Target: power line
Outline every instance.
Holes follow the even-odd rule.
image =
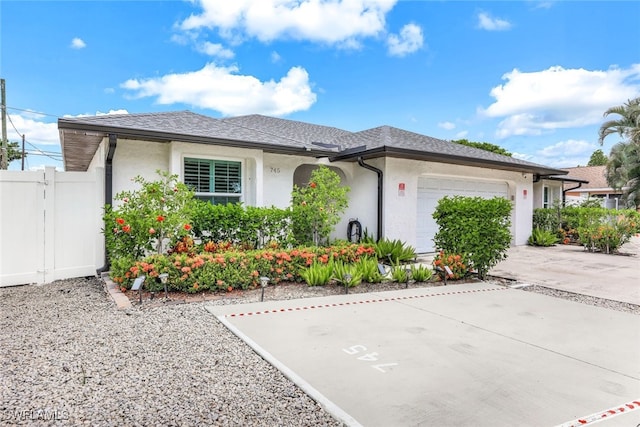
[[[58,115],[52,114],[26,109],[25,109],[14,107],[6,106],[5,108],[10,110],[14,110],[19,111],[46,116],[54,117],[58,118],[62,116]]]
[[[17,134],[22,136],[23,134],[18,131],[11,118],[11,116],[7,114],[7,117],[13,128]]]
[[[56,158],[52,155],[50,155],[46,153],[42,150],[37,147],[33,144],[28,141],[24,141],[28,144],[37,152],[41,154],[37,154],[40,155],[45,156],[57,161],[61,161],[62,159],[62,155],[60,152],[59,157],[61,158]]]

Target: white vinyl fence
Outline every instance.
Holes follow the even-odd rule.
[[[102,267],[104,259],[104,239],[101,232],[104,189],[104,174],[102,168],[92,172],[58,172],[52,166],[40,171],[0,171],[0,287],[34,283],[42,284],[62,279],[95,275],[98,268]]]

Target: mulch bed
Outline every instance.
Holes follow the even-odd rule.
[[[166,305],[225,300],[225,303],[234,304],[256,302],[260,301],[262,292],[261,288],[247,290],[235,289],[229,292],[217,291],[205,291],[194,294],[173,291],[168,293],[168,297],[166,300],[164,291],[156,292],[142,291],[142,307],[149,308]],[[334,283],[323,286],[310,287],[306,283],[284,282],[277,285],[268,285],[264,291],[264,301],[318,297],[345,294],[345,287]],[[348,294],[361,294],[375,292],[422,288],[440,287],[445,285],[443,281],[438,279],[425,282],[410,282],[408,286],[404,283],[393,282],[373,283],[363,283],[348,290]],[[129,290],[124,293],[135,307],[140,305],[140,295],[138,291]],[[481,283],[479,279],[472,277],[467,279],[446,282],[448,286],[467,283]],[[514,282],[507,279],[495,277],[489,277],[486,281],[507,286],[506,285]]]

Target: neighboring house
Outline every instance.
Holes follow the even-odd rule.
[[[343,183],[351,188],[349,207],[333,237],[345,238],[349,218],[358,218],[364,228],[375,238],[385,237],[402,240],[422,253],[434,251],[433,238],[437,228],[432,216],[440,197],[458,195],[487,197],[500,196],[513,201],[512,226],[513,244],[524,245],[531,233],[534,195],[542,192],[542,181],[548,177],[562,175],[565,171],[387,126],[354,132],[291,120],[255,115],[217,119],[187,111],[177,112],[118,115],[59,119],[58,123],[66,171],[82,171],[105,168],[105,203],[111,203],[114,194],[134,188],[130,178],[139,175],[153,181],[158,169],[169,171],[194,188],[198,197],[217,203],[238,201],[247,205],[288,207],[293,184],[306,185],[312,170],[320,164],[327,165],[340,174]]]
[[[607,182],[606,177],[606,166],[584,166],[586,167],[565,168],[568,173],[567,178],[571,179],[582,180],[583,184],[578,186],[565,185],[566,200],[568,204],[577,204],[589,199],[600,199],[603,206],[607,208],[618,209],[622,191],[611,188]]]

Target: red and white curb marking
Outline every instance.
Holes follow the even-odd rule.
[[[599,412],[556,426],[559,427],[577,427],[595,423],[609,419],[614,417],[640,408],[640,399]]]
[[[428,294],[387,298],[364,300],[358,301],[317,305],[303,306],[301,307],[285,308],[252,312],[227,314],[221,317],[240,317],[287,312],[301,311],[305,310],[327,308],[343,306],[352,306],[362,304],[396,301],[407,300],[439,296],[452,295],[483,292],[505,290],[510,289],[505,287],[501,287],[497,288],[481,289],[444,292]]]

